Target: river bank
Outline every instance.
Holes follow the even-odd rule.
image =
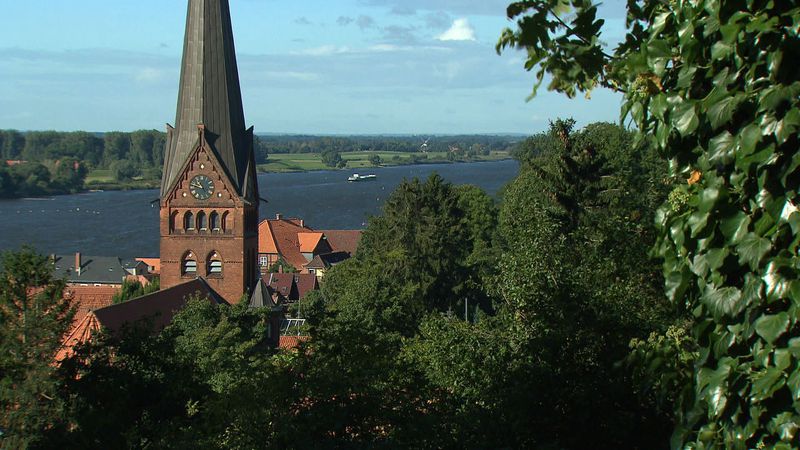
[[[445,152],[422,153],[392,152],[344,152],[341,157],[348,164],[342,168],[332,168],[325,165],[322,161],[319,154],[310,153],[304,154],[279,154],[271,155],[266,163],[257,165],[258,174],[285,173],[300,173],[325,171],[340,172],[349,174],[354,172],[374,170],[382,168],[404,166],[442,164],[464,164],[505,161],[512,159],[510,152],[492,152],[487,155],[479,155],[466,159],[460,159],[448,160]],[[122,182],[114,180],[110,170],[96,170],[89,173],[86,179],[84,192],[101,191],[122,191],[160,189],[161,179],[136,179]],[[375,154],[382,160],[377,166],[368,159]]]
[[[58,196],[49,198],[6,200],[0,202],[0,250],[15,249],[26,243],[34,245],[43,254],[72,254],[78,250],[86,255],[132,257],[157,256],[159,252],[159,190],[111,191]],[[423,180],[435,172],[453,184],[474,184],[494,196],[519,172],[519,164],[514,160],[493,162],[413,165],[377,168],[369,172],[377,175],[377,180],[363,183],[347,183],[347,170],[333,170],[296,173],[273,173],[259,174],[259,195],[269,201],[260,206],[261,220],[280,213],[287,217],[301,217],[314,229],[362,229],[371,216],[379,214],[387,198],[404,179],[419,178]]]

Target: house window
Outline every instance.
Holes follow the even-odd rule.
[[[198,228],[203,231],[209,230],[208,229],[208,222],[207,217],[205,213],[201,211],[202,212],[199,212],[197,216]]]
[[[259,258],[259,266],[264,267],[268,266],[269,264],[269,257],[266,255],[260,255]]]
[[[209,218],[211,230],[216,231],[220,231],[219,214],[215,211],[213,212],[212,212]]]
[[[221,256],[216,252],[212,252],[209,256],[207,263],[208,276],[221,276],[223,273],[223,262]]]
[[[182,264],[182,276],[195,276],[197,272],[197,262],[192,252],[188,252],[183,259]]]
[[[194,216],[192,212],[190,211],[185,213],[184,218],[184,229],[187,230],[194,230],[195,228]]]

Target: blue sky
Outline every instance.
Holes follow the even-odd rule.
[[[356,134],[402,133],[425,134],[539,132],[555,117],[574,117],[580,125],[595,121],[617,121],[621,97],[604,90],[594,92],[591,99],[570,100],[542,89],[536,99],[526,102],[534,77],[523,69],[522,54],[512,51],[498,57],[493,48],[502,29],[510,24],[503,14],[509,0],[230,0],[246,117],[259,133]],[[0,129],[119,131],[159,128],[174,121],[187,0],[4,0],[0,29]],[[608,29],[603,39],[612,44],[623,36],[624,0],[607,0],[600,10]]]

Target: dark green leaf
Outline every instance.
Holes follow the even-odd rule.
[[[749,233],[744,236],[741,242],[737,247],[739,258],[741,264],[748,263],[753,270],[757,269],[761,260],[771,249],[771,244],[769,240],[761,237],[753,233]]]
[[[697,128],[699,124],[699,119],[696,113],[694,102],[687,100],[685,100],[674,107],[672,123],[682,136],[686,136],[694,132]]]
[[[750,222],[750,218],[745,214],[740,211],[733,215],[720,220],[720,229],[725,237],[728,244],[738,244],[747,233]]]
[[[770,344],[772,344],[782,335],[787,331],[790,322],[788,314],[784,312],[776,315],[765,315],[756,320],[755,325],[757,333]]]
[[[755,124],[750,124],[742,130],[740,137],[740,142],[741,148],[744,153],[749,155],[755,151],[757,145],[761,139],[761,131],[759,126]]]
[[[741,101],[740,97],[729,97],[717,102],[710,107],[708,111],[709,119],[714,129],[718,128],[728,123],[731,119]]]
[[[717,319],[727,316],[734,317],[741,313],[746,305],[742,300],[742,292],[738,289],[734,287],[725,287],[718,289],[708,288],[703,296],[703,300]]]
[[[713,163],[728,163],[732,158],[735,146],[735,138],[727,131],[725,131],[711,139],[709,146],[709,160]]]

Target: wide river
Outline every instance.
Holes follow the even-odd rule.
[[[132,257],[158,256],[159,250],[159,214],[157,200],[160,194],[155,190],[110,191],[36,199],[0,200],[0,250],[15,249],[28,243],[44,254],[69,254],[79,251],[86,255]],[[419,165],[378,168],[361,172],[377,174],[377,180],[355,183],[345,181],[351,173],[344,171],[325,171],[259,175],[260,194],[270,203],[261,205],[260,218],[275,217],[276,213],[305,219],[307,225],[317,229],[359,229],[364,227],[370,216],[378,215],[387,197],[403,179],[424,178],[435,172],[454,184],[474,184],[493,196],[518,173],[519,165],[515,160],[494,162]]]

